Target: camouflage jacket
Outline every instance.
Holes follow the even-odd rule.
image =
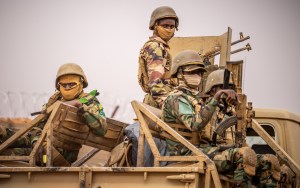
[[[140,84],[144,91],[151,95],[157,104],[156,108],[157,107],[161,107],[165,99],[167,94],[171,91],[172,86],[168,74],[169,70],[170,72],[171,62],[172,58],[169,52],[169,45],[160,38],[156,36],[152,36],[144,45],[140,51],[139,61],[140,65],[143,70],[139,71],[139,80]],[[147,81],[142,81],[143,77],[147,77]]]
[[[189,130],[194,131],[201,131],[207,124],[215,111],[217,103],[219,103],[212,98],[205,106],[201,104],[200,99],[197,92],[194,94],[189,90],[183,87],[179,87],[171,92],[166,99],[163,105],[162,110],[162,119],[166,122],[170,122],[184,124]]]

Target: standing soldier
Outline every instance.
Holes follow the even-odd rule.
[[[237,94],[231,89],[224,89],[217,91],[211,99],[205,104],[202,103],[199,97],[199,86],[201,82],[202,76],[205,69],[201,58],[197,52],[189,50],[187,50],[180,53],[175,57],[172,65],[171,74],[177,76],[179,84],[178,88],[171,92],[166,99],[162,108],[162,119],[166,122],[183,124],[187,129],[187,131],[191,131],[202,132],[202,131],[211,119],[221,99],[222,94],[229,105],[237,102]],[[251,148],[247,147],[227,149],[223,151],[217,147],[213,147],[208,144],[204,145],[200,145],[200,149],[210,157],[214,161],[218,171],[221,173],[232,174],[235,182],[237,186],[248,187],[252,187],[251,182],[251,177],[255,175],[256,158],[255,153]],[[173,143],[168,141],[168,148],[173,155],[188,155],[189,151],[178,143]]]
[[[146,94],[143,102],[157,108],[161,108],[161,107],[166,96],[171,90],[172,86],[169,73],[172,59],[170,53],[170,49],[168,43],[169,40],[173,37],[175,32],[178,28],[179,20],[174,10],[170,7],[166,6],[162,6],[155,9],[152,13],[149,26],[149,30],[153,30],[153,35],[149,39],[144,45],[140,51],[139,62],[138,77],[139,83],[143,90]]]
[[[153,30],[153,36],[149,37],[149,40],[145,43],[140,51],[139,59],[138,80],[141,87],[146,94],[144,98],[143,102],[149,105],[160,109],[167,95],[173,88],[170,78],[171,57],[168,42],[174,35],[175,32],[178,28],[179,20],[175,11],[170,7],[166,6],[162,6],[155,9],[152,13],[148,29]],[[133,164],[136,165],[139,130],[139,122],[134,123],[125,128],[125,134],[130,139],[133,144],[132,156]],[[145,146],[144,166],[153,166],[154,159],[147,142]],[[154,138],[157,146],[160,148],[160,152],[162,155],[166,154],[165,143],[163,140]]]

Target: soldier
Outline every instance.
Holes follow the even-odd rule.
[[[220,101],[223,94],[227,103],[234,104],[237,100],[237,95],[234,90],[228,89],[224,90],[224,89],[217,91],[213,97],[204,105],[199,96],[199,86],[201,82],[202,76],[205,70],[203,62],[201,58],[197,52],[189,50],[187,50],[180,53],[175,57],[172,65],[171,74],[178,77],[179,87],[170,93],[164,103],[162,109],[162,118],[165,122],[178,123],[186,126],[189,131],[194,131],[201,132],[209,122],[216,109],[216,108]],[[255,175],[256,158],[255,153],[250,147],[232,148],[221,151],[216,147],[212,147],[209,145],[200,145],[200,149],[210,157],[214,161],[218,171],[225,174],[232,174],[235,182],[237,186],[252,187],[251,182],[251,177]],[[177,143],[173,143],[168,141],[170,153],[174,155],[187,155],[189,151],[188,151]]]
[[[172,89],[173,85],[171,82],[169,74],[172,59],[169,52],[170,48],[169,49],[168,41],[173,37],[175,32],[178,28],[179,20],[175,12],[171,7],[166,6],[162,6],[155,9],[152,13],[149,26],[149,30],[153,30],[153,34],[146,43],[145,43],[140,51],[139,59],[138,80],[141,87],[146,94],[143,102],[149,105],[160,109],[166,96]],[[130,125],[125,128],[125,134],[130,139],[133,144],[132,155],[132,162],[135,167],[136,163],[139,129],[139,122]],[[153,166],[154,159],[147,142],[146,141],[145,147],[144,166]],[[162,155],[166,155],[165,142],[162,140],[154,138],[155,141]]]
[[[279,161],[275,155],[271,154],[257,154],[257,161],[255,177],[253,179],[253,183],[259,187],[276,187],[278,182],[280,179],[280,166]],[[212,133],[215,131],[216,127],[220,126],[224,121],[235,114],[234,105],[227,105],[223,104],[218,106],[216,111],[211,120],[209,126],[206,126],[205,130],[206,134],[212,139]],[[211,97],[213,97],[215,93],[222,89],[224,81],[224,69],[220,69],[212,72],[208,75],[207,80],[205,86],[205,93]],[[222,143],[222,140],[231,145],[233,141],[227,138],[233,135],[233,131],[234,127],[232,127],[231,131],[227,131],[223,138],[218,137],[218,143]],[[230,75],[229,83],[229,87],[234,88],[234,84]]]
[[[234,144],[233,139],[234,127],[232,126],[231,125],[230,130],[226,130],[222,135],[215,135],[218,137],[213,137],[213,135],[217,127],[218,126],[219,126],[221,122],[227,119],[235,113],[235,109],[234,105],[228,105],[224,100],[220,100],[218,105],[208,125],[209,126],[206,126],[201,135],[201,139],[203,140],[207,140],[209,142],[213,140],[213,144],[214,146],[217,142],[219,144],[224,143],[228,146],[230,147],[230,145]],[[215,95],[217,91],[221,90],[223,88],[224,80],[224,69],[220,69],[213,71],[208,75],[204,89],[204,93],[208,97],[207,101],[208,101]],[[230,74],[228,86],[230,89],[234,89],[235,87],[233,83],[232,77]]]
[[[139,62],[138,77],[139,83],[143,90],[146,94],[143,102],[157,108],[161,108],[163,102],[166,97],[167,93],[172,90],[172,85],[169,74],[171,63],[172,58],[169,52],[170,48],[169,49],[168,41],[173,37],[175,32],[178,28],[179,20],[174,10],[170,7],[166,6],[162,6],[155,9],[152,13],[149,26],[149,30],[153,30],[153,35],[149,39],[144,45],[140,51]]]
[[[62,65],[58,70],[55,82],[55,86],[58,91],[49,99],[48,103],[43,106],[43,110],[45,110],[57,101],[60,101],[72,106],[79,108],[79,113],[85,120],[91,131],[95,135],[100,136],[104,136],[107,130],[106,118],[101,104],[96,97],[91,98],[87,103],[82,103],[83,100],[78,100],[84,98],[88,96],[88,93],[84,93],[83,89],[88,86],[88,82],[86,77],[81,67],[74,63],[68,63]],[[54,156],[53,166],[68,166],[72,163],[76,161],[79,151],[81,144],[73,144],[67,143],[62,145],[66,147],[64,148],[55,146],[53,149],[53,155],[58,156],[56,161]],[[44,127],[48,119],[48,117],[38,123],[38,126],[31,130],[27,137],[30,142],[29,146],[35,147],[34,146],[39,138]],[[40,165],[43,165],[43,160],[41,156],[46,153],[44,153],[43,148],[40,152],[39,158],[37,161],[41,163]]]

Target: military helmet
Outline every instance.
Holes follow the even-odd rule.
[[[55,84],[55,87],[58,88],[58,81],[60,77],[64,75],[73,74],[81,76],[83,80],[83,88],[86,88],[88,86],[88,82],[86,77],[84,73],[82,68],[77,64],[73,63],[67,63],[60,66],[60,67],[57,72]]]
[[[164,18],[174,18],[175,20],[175,27],[178,28],[179,22],[179,20],[176,14],[176,13],[173,8],[166,6],[162,6],[157,8],[152,12],[150,21],[149,25],[149,29],[152,30],[154,30],[154,26],[157,21]]]
[[[191,50],[185,50],[176,55],[172,62],[171,71],[171,75],[173,75],[177,73],[179,67],[187,65],[200,65],[200,69],[201,69],[204,71],[206,71],[205,67],[204,69],[204,64],[202,59],[199,54],[195,51]],[[199,67],[198,68],[199,70]]]
[[[206,94],[211,90],[213,86],[220,85],[222,85],[224,82],[224,71],[226,70],[222,69],[219,69],[214,71],[209,74],[206,80],[205,88],[205,92]],[[229,84],[233,84],[232,76],[230,73]]]

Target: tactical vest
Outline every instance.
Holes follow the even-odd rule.
[[[102,137],[97,136],[93,134],[83,117],[77,115],[77,108],[66,105],[60,105],[54,118],[52,121],[53,125],[53,143],[54,147],[69,150],[79,150],[83,144],[101,149],[101,150],[110,151],[118,144],[123,140],[123,130],[127,124],[111,119],[106,119],[108,128],[106,134]],[[59,94],[55,93],[50,99],[48,104],[55,102],[55,99],[59,100]],[[79,96],[79,98],[84,97],[90,94],[84,93]]]
[[[175,130],[181,135],[183,136],[194,145],[199,146],[199,145],[201,141],[201,133],[200,133],[196,131],[192,131],[189,129],[184,125],[177,123],[166,123]],[[174,90],[168,94],[171,95],[175,97],[183,97],[193,106],[195,110],[195,114],[199,114],[201,109],[201,104],[200,106],[201,101],[181,91],[177,90]],[[166,135],[165,137],[169,139],[177,142],[175,139],[170,136]]]
[[[217,119],[220,112],[219,113],[219,108],[217,108],[214,114],[209,122],[204,128],[201,132],[193,131],[189,130],[188,128],[181,124],[168,123],[168,125],[174,129],[180,134],[183,136],[193,144],[199,146],[199,144],[210,144],[212,141],[212,137],[217,125]],[[172,95],[175,97],[184,97],[193,106],[195,110],[195,114],[199,114],[201,109],[201,105],[202,101],[198,100],[195,98],[183,92],[178,90],[174,90],[168,95]],[[232,134],[233,130],[227,131],[229,132],[224,133],[224,137],[217,137],[217,143],[224,143],[229,144],[227,145],[233,144],[232,139],[231,140],[229,139]],[[172,141],[172,138],[168,138],[171,139]]]
[[[160,38],[152,38],[146,42],[143,47],[140,51],[140,53],[138,65],[138,80],[139,84],[144,92],[149,93],[149,89],[148,86],[149,80],[147,68],[147,63],[144,58],[145,54],[144,48],[151,42],[155,42],[158,43],[159,47],[162,49],[164,62],[165,72],[164,78],[168,79],[170,77],[169,73],[171,65],[171,60],[172,60],[171,56],[169,52],[169,49],[166,43],[160,40],[158,39]]]

